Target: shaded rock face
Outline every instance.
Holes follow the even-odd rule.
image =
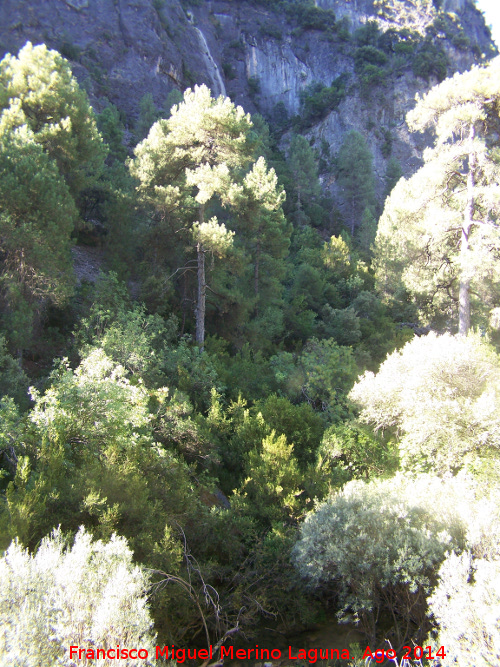
[[[41,0],[36,3],[19,0],[3,0],[0,4],[0,53],[16,53],[29,40],[36,44],[43,42],[52,48],[58,49],[70,60],[72,68],[80,83],[86,88],[93,103],[99,110],[104,104],[104,97],[113,102],[131,118],[137,114],[139,99],[149,91],[158,103],[163,102],[172,88],[184,88],[198,81],[212,82],[212,75],[198,35],[177,0],[170,0],[157,10],[152,0]]]
[[[150,92],[160,109],[173,87],[182,90],[197,83],[206,83],[216,95],[225,93],[251,113],[258,111],[268,118],[285,113],[291,117],[301,113],[301,94],[310,84],[318,82],[328,87],[341,74],[349,75],[346,97],[336,109],[301,131],[314,143],[328,146],[331,154],[336,154],[347,131],[354,129],[362,133],[372,149],[379,194],[382,199],[388,154],[398,158],[405,176],[414,173],[426,140],[409,134],[404,122],[405,115],[413,105],[416,92],[425,92],[436,80],[426,82],[414,76],[409,66],[390,74],[384,87],[376,89],[369,97],[361,95],[354,65],[354,44],[335,33],[301,28],[293,18],[241,0],[207,0],[191,4],[186,0],[41,0],[36,3],[23,0],[3,0],[0,4],[0,53],[17,52],[28,40],[60,50],[70,61],[74,72],[98,111],[110,100],[123,111],[131,124],[135,122],[141,97]],[[491,41],[482,16],[470,0],[442,0],[441,6],[462,24],[472,46],[459,49],[438,33],[434,39],[446,52],[450,61],[449,73],[465,70],[481,59],[481,52],[491,53]],[[316,0],[316,7],[332,10],[351,31],[375,18],[383,30],[394,25],[389,0],[385,0],[388,10],[381,14],[374,0]],[[404,0],[397,5],[406,7],[422,32],[435,13],[431,2],[423,14],[415,14],[413,0]],[[326,173],[323,178],[323,187],[337,197],[334,175]],[[282,142],[285,151],[289,138],[285,135]]]

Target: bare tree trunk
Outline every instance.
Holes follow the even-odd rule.
[[[196,312],[196,341],[202,351],[204,346],[205,328],[204,324],[205,316],[206,289],[205,270],[205,253],[201,243],[197,243],[197,265],[198,287],[198,294]]]
[[[205,262],[205,252],[201,242],[197,242],[197,268],[198,288],[196,312],[196,341],[202,351],[204,347],[205,327],[206,293]],[[201,204],[199,214],[199,221],[201,225],[204,221],[204,206]]]
[[[471,150],[468,157],[467,194],[467,204],[464,213],[464,217],[461,236],[460,257],[459,309],[459,335],[466,335],[470,328],[471,319],[470,300],[470,279],[468,273],[467,262],[469,250],[469,235],[473,224],[476,159],[475,153]],[[471,143],[474,139],[475,135],[474,125],[471,125],[469,136]]]
[[[255,310],[255,314],[258,315],[258,308],[259,286],[259,282],[260,248],[260,241],[257,241],[256,256],[255,260],[254,277],[254,292],[256,300]]]

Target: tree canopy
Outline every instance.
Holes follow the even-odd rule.
[[[0,63],[0,133],[5,133],[26,125],[32,131],[34,139],[56,163],[59,171],[67,183],[71,193],[74,198],[86,187],[92,185],[102,169],[105,150],[97,128],[95,116],[86,95],[72,74],[69,64],[57,51],[48,49],[44,44],[33,46],[29,41],[16,57],[8,53]]]
[[[19,53],[18,57],[7,55],[0,63],[0,230],[1,244],[0,267],[0,298],[3,302],[5,323],[10,330],[9,341],[19,349],[30,341],[35,320],[49,303],[63,304],[72,293],[73,279],[70,252],[71,236],[79,219],[78,209],[83,190],[95,182],[103,166],[105,151],[87,95],[78,85],[67,62],[60,54],[42,45],[33,47],[29,42]]]
[[[205,337],[205,322],[207,283],[205,257],[207,253],[222,257],[233,247],[235,232],[219,220],[216,210],[221,207],[229,226],[231,222],[224,210],[247,210],[242,236],[247,238],[254,265],[254,297],[258,299],[262,277],[259,269],[265,253],[279,257],[286,252],[286,233],[281,206],[283,195],[277,188],[277,180],[273,171],[268,172],[264,158],[260,159],[243,179],[243,175],[253,156],[250,116],[226,98],[213,99],[206,85],[186,90],[183,102],[172,107],[170,118],[156,122],[148,136],[135,150],[136,158],[130,164],[131,172],[139,181],[139,190],[144,202],[152,206],[164,231],[173,240],[178,232],[197,251],[194,266],[188,255],[186,265],[174,267],[174,273],[196,270],[197,276],[196,315],[196,342],[203,349]],[[284,237],[284,242],[275,242],[280,237]],[[251,224],[256,228],[253,233],[250,229]],[[250,216],[249,207],[254,209]]]
[[[418,100],[415,108],[406,118],[411,129],[422,131],[430,127],[435,133],[434,147],[424,150],[424,167],[408,179],[401,179],[390,195],[380,220],[376,242],[375,263],[378,287],[390,298],[406,289],[415,302],[423,319],[439,326],[467,333],[471,325],[471,309],[482,323],[499,301],[499,262],[500,236],[498,227],[499,203],[498,191],[499,173],[496,142],[500,96],[499,76],[500,62],[498,57],[488,65],[448,79]]]

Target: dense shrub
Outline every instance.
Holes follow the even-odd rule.
[[[440,82],[445,79],[449,62],[445,53],[440,47],[435,45],[431,40],[426,39],[413,60],[413,71],[415,75],[425,79],[427,82],[432,75]]]
[[[302,128],[307,126],[316,122],[337,108],[346,95],[346,84],[349,76],[344,74],[339,76],[332,82],[331,86],[325,86],[319,82],[313,82],[300,92],[300,99],[302,107],[299,124]]]
[[[439,584],[428,601],[430,610],[435,620],[440,626],[436,644],[446,646],[447,659],[458,665],[473,665],[477,667],[487,667],[498,663],[500,656],[500,559],[489,560],[483,559],[473,560],[469,552],[459,555],[451,553],[440,568],[439,575]]]
[[[107,545],[100,541],[93,542],[90,535],[82,528],[77,534],[72,547],[67,547],[60,531],[56,530],[50,537],[43,540],[35,555],[31,555],[16,543],[12,544],[0,561],[0,575],[2,583],[0,590],[0,654],[3,664],[37,667],[41,665],[74,665],[74,659],[70,659],[69,646],[87,646],[93,650],[121,647],[146,649],[150,656],[154,656],[154,639],[146,595],[148,580],[144,571],[132,562],[133,555],[124,539],[113,535]],[[119,660],[122,665],[136,665],[136,660]],[[151,665],[153,661],[147,660],[144,664]]]
[[[467,337],[429,334],[428,336],[414,339],[401,350],[390,355],[382,365],[377,375],[367,371],[353,388],[350,397],[361,405],[361,419],[381,431],[391,431],[398,434],[403,465],[409,468],[431,470],[440,474],[471,464],[479,457],[497,451],[500,446],[500,431],[498,425],[498,389],[500,378],[500,365],[497,355],[480,337],[473,335]]]
[[[487,667],[498,663],[500,652],[500,547],[498,539],[500,526],[498,489],[477,501],[468,516],[469,529],[467,537],[467,551],[462,554],[450,553],[439,570],[439,582],[428,602],[431,616],[439,625],[434,642],[446,647],[448,657],[454,664]]]
[[[322,504],[305,520],[292,556],[301,575],[308,578],[313,586],[336,592],[338,599],[338,617],[341,622],[358,622],[371,640],[375,640],[378,620],[383,612],[388,612],[392,619],[392,635],[398,647],[410,635],[428,630],[425,599],[434,584],[437,569],[450,548],[460,549],[465,547],[467,527],[461,517],[474,496],[470,481],[450,478],[445,483],[437,477],[424,475],[409,477],[399,474],[392,478],[368,482],[352,481]]]

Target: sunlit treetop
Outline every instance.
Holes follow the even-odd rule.
[[[0,134],[25,125],[29,127],[36,140],[57,163],[60,172],[70,187],[73,196],[92,183],[101,170],[105,153],[105,148],[98,130],[95,117],[84,90],[80,88],[70,69],[68,62],[57,52],[42,45],[33,46],[29,41],[16,57],[8,53],[0,63]]]
[[[431,126],[435,130],[439,145],[455,137],[464,137],[468,132],[468,128],[471,123],[488,123],[490,126],[497,121],[500,108],[500,56],[490,62],[487,67],[474,67],[469,71],[462,74],[458,73],[442,82],[439,86],[433,88],[421,98],[417,95],[417,106],[407,116],[407,123],[412,131],[423,131]]]
[[[408,179],[401,179],[391,193],[379,222],[375,251],[375,269],[379,288],[391,299],[406,290],[414,302],[422,319],[440,328],[453,329],[457,324],[460,333],[466,333],[473,322],[485,326],[488,313],[500,304],[500,187],[500,176],[497,141],[499,131],[500,89],[500,57],[485,66],[447,79],[417,101],[415,109],[407,115],[410,130],[423,131],[431,127],[436,135],[434,146],[424,151],[424,164],[418,172]]]

